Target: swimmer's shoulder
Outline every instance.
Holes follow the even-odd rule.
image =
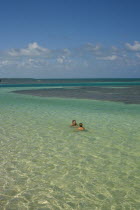
[[[85,130],[85,128],[83,127],[78,127],[80,128],[76,128],[81,131]]]

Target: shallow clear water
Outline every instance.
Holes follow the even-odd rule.
[[[128,105],[121,103],[86,100],[48,98],[42,98],[33,96],[21,95],[8,92],[11,90],[17,90],[22,88],[2,88],[0,91],[0,209],[13,210],[17,209],[21,210],[28,209],[61,209],[106,210],[110,209],[114,210],[123,209],[140,209],[139,186],[139,181],[140,167],[139,162],[140,130],[140,105]],[[77,132],[69,126],[73,119],[83,123],[87,131],[81,132]]]

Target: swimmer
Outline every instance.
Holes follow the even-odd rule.
[[[79,125],[76,123],[76,120],[72,120],[72,122],[71,126],[75,126],[74,127]]]
[[[77,129],[80,131],[82,131],[86,129],[84,128],[82,123],[79,123],[79,127]]]

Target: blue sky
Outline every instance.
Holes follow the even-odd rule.
[[[44,78],[79,78],[114,77],[140,77],[140,18],[140,0],[23,0],[0,0],[0,77],[21,77]]]

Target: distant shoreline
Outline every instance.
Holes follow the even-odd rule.
[[[71,87],[61,88],[39,89],[27,90],[11,91],[15,93],[29,95],[43,97],[49,97],[66,98],[85,99],[96,100],[107,101],[122,102],[126,104],[140,104],[140,86],[136,86],[114,87],[95,87],[91,86],[93,87]]]

